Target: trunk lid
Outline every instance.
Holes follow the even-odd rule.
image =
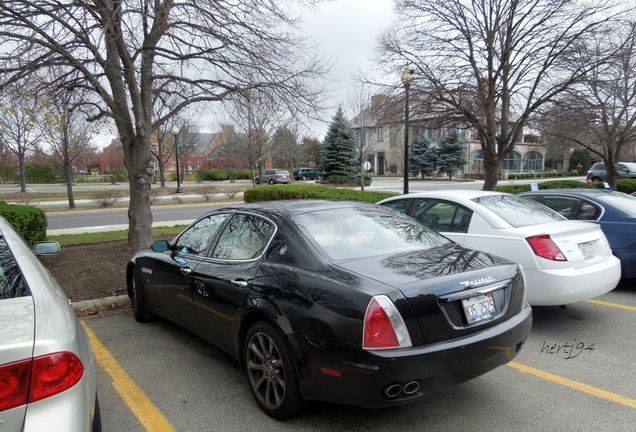
[[[381,257],[371,264],[368,260],[337,263],[343,268],[374,279],[399,290],[407,301],[421,331],[425,342],[430,343],[462,336],[483,330],[517,313],[523,306],[524,287],[521,275],[516,265],[505,259],[486,253],[465,248],[459,245],[452,243],[445,246],[422,251]],[[466,308],[478,300],[491,301],[495,310],[481,319],[471,323],[468,318]]]
[[[611,249],[607,240],[599,225],[587,222],[571,221],[564,221],[525,227],[523,228],[525,238],[537,235],[549,234],[551,239],[559,248],[567,260],[573,268],[579,268],[594,264],[608,259],[612,254]]]

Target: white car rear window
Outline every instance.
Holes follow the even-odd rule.
[[[556,212],[534,201],[512,195],[488,195],[471,200],[490,210],[510,225],[514,227],[520,227],[533,225],[555,221],[568,220]]]

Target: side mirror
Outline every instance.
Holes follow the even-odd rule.
[[[159,240],[155,242],[151,245],[151,249],[156,252],[161,252],[169,250],[170,247],[168,241],[164,240]]]
[[[36,255],[51,255],[56,254],[60,252],[60,246],[58,242],[52,241],[42,241],[40,242],[36,242],[33,246],[33,250]]]

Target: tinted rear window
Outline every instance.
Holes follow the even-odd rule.
[[[313,244],[323,251],[325,256],[333,260],[352,259],[425,250],[449,244],[450,240],[405,215],[380,206],[372,208],[344,208],[316,211],[299,215],[295,218],[295,222],[299,225]]]
[[[4,238],[0,236],[0,299],[8,299],[29,296],[31,293],[24,279],[20,269],[11,251],[7,245]]]
[[[490,195],[476,198],[471,201],[477,202],[497,215],[513,227],[519,227],[533,225],[555,221],[567,220],[566,218],[545,206],[534,201],[511,195]]]

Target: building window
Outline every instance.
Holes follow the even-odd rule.
[[[384,141],[384,127],[382,126],[378,126],[377,135],[378,142],[379,141]]]
[[[538,151],[532,151],[523,156],[523,170],[528,171],[543,172],[543,156]]]
[[[390,130],[390,147],[397,147],[397,127],[392,127]]]
[[[483,152],[480,148],[470,154],[469,163],[469,173],[480,173],[484,172],[483,163]]]
[[[397,165],[390,165],[390,173],[394,174],[398,173],[398,169]]]
[[[519,173],[521,168],[521,156],[518,152],[512,151],[505,159],[502,165],[502,170],[506,170],[512,173]]]

